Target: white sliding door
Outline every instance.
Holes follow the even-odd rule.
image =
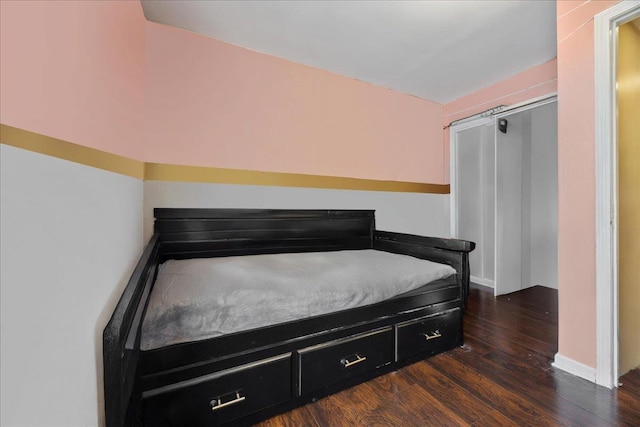
[[[454,192],[455,196],[455,217],[454,232],[456,237],[475,242],[477,247],[470,255],[471,278],[473,282],[493,286],[494,276],[494,136],[494,125],[492,119],[480,121],[476,124],[470,124],[452,128],[455,157],[453,166],[455,170]]]
[[[495,296],[521,290],[522,280],[522,183],[523,161],[523,120],[521,115],[508,116],[508,126],[506,134],[499,131],[496,134],[496,192],[495,196],[496,216],[496,259]]]

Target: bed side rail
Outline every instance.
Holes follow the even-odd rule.
[[[461,288],[462,307],[466,307],[466,302],[469,290],[470,273],[469,260],[469,253],[475,249],[475,243],[463,240],[428,237],[399,233],[395,233],[375,230],[373,245],[374,249],[395,253],[410,255],[419,258],[441,263],[447,264],[456,269],[458,283]]]
[[[154,234],[144,251],[114,310],[112,315],[103,332],[103,359],[106,427],[119,427],[124,426],[135,381],[135,375],[140,354],[140,330],[149,295],[157,272],[160,242],[158,234]]]

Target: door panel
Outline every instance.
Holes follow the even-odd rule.
[[[472,280],[487,285],[493,285],[494,273],[494,159],[494,125],[492,120],[489,124],[482,124],[457,132],[456,186],[457,214],[457,237],[476,242],[476,248],[470,255],[470,264]]]
[[[522,183],[523,121],[521,115],[507,116],[508,123],[507,134],[496,131],[496,223],[495,227],[496,235],[495,294],[496,296],[521,290],[522,280]]]

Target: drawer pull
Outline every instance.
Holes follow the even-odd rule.
[[[235,398],[231,400],[227,401],[223,403],[222,401],[222,397],[212,400],[210,403],[212,411],[214,411],[243,401],[247,398],[245,396],[241,396],[239,391],[235,393]]]
[[[341,362],[345,368],[352,366],[365,361],[367,359],[366,356],[361,356],[358,354],[355,355],[356,359],[351,361],[346,358],[342,359]]]
[[[428,340],[439,338],[442,336],[438,329],[435,331],[431,333],[425,333],[421,335],[424,335],[427,341]]]

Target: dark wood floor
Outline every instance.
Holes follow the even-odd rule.
[[[487,426],[515,425],[520,426],[572,425],[577,426],[640,426],[640,370],[635,370],[621,378],[622,386],[614,392],[550,367],[557,348],[557,292],[548,288],[536,287],[494,299],[491,289],[475,286],[471,290],[464,325],[465,346],[420,362],[263,422],[260,426],[435,426],[460,425]]]

